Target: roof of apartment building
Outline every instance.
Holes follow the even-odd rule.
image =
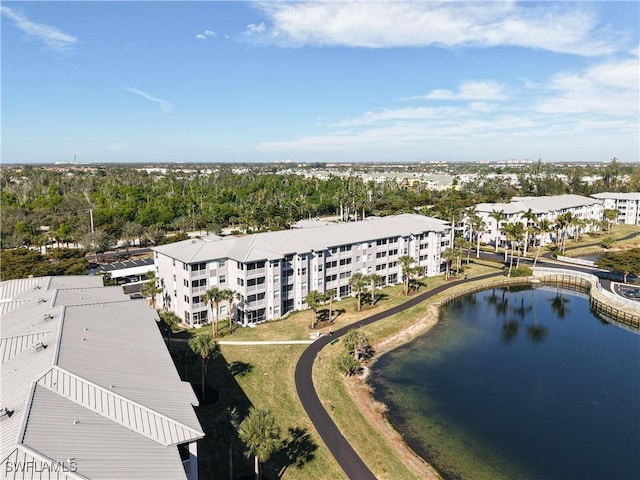
[[[50,478],[87,479],[137,478],[160,479],[186,478],[177,445],[202,438],[204,434],[192,407],[198,402],[191,386],[180,379],[157,326],[157,314],[143,301],[130,300],[119,287],[102,287],[101,277],[80,276],[21,278],[0,283],[0,304],[2,308],[0,345],[1,375],[0,407],[8,410],[12,415],[0,415],[0,468],[15,478],[32,478],[34,471],[56,468],[64,471]],[[16,462],[23,462],[21,472]]]
[[[595,198],[604,200],[607,199],[623,200],[627,200],[640,201],[640,192],[630,192],[626,193],[612,192],[601,192],[603,193],[592,194],[591,196]]]
[[[185,263],[194,263],[227,258],[242,262],[279,259],[289,254],[324,250],[331,247],[397,236],[404,236],[428,231],[441,232],[448,228],[449,222],[412,213],[392,216],[369,219],[357,222],[341,223],[304,228],[254,234],[241,237],[228,237],[217,239],[193,239],[157,247],[152,250]]]
[[[534,213],[539,213],[556,212],[566,209],[592,205],[602,202],[599,200],[579,195],[569,194],[564,195],[533,197],[513,197],[509,203],[481,203],[476,205],[476,211],[481,212],[491,212],[495,210],[501,210],[506,214],[514,214],[526,212],[530,210]]]

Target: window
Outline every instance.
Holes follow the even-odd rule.
[[[226,283],[226,276],[224,275],[220,275],[219,278],[219,282],[222,283]]]
[[[387,239],[376,240],[376,245],[380,246],[381,245],[386,245],[387,243]]]
[[[240,278],[237,278],[237,284],[240,286],[244,286],[244,279]]]
[[[326,277],[326,281],[329,282],[335,281],[337,279],[337,275],[335,274],[331,275],[329,275]]]
[[[189,296],[185,295],[184,298],[185,303],[188,303],[186,304],[190,303],[190,299]]]
[[[173,279],[174,283],[176,280],[176,276],[177,275],[173,274]]]
[[[355,263],[359,263],[361,262],[361,258],[360,256],[356,256],[356,258]]]
[[[351,245],[344,245],[346,246],[341,246],[339,250],[341,252],[347,252],[351,251]]]
[[[202,297],[200,296],[194,296],[192,299],[192,303],[195,304],[197,304],[201,302]]]
[[[327,269],[334,268],[337,266],[337,261],[330,261],[332,262],[327,262]]]
[[[256,278],[247,280],[247,286],[252,287],[250,286],[260,285],[265,283],[265,277],[260,277]]]
[[[275,274],[274,276],[273,274],[273,282],[276,283],[280,281],[280,276],[279,274]]]
[[[340,259],[340,265],[342,266],[351,264],[351,258],[347,258],[343,259]]]
[[[389,250],[389,256],[393,256],[398,254],[398,249],[391,249],[393,250]]]
[[[187,279],[184,279],[183,282],[185,287],[188,287],[189,285],[189,283]]]
[[[186,322],[189,322],[190,318],[190,313],[186,311],[184,313],[184,317]]]
[[[320,272],[324,271],[323,270],[323,265],[318,265],[317,270]]]
[[[386,264],[380,264],[376,265],[376,271],[384,270],[387,266]]]
[[[280,293],[279,288],[278,290],[274,290],[273,293],[273,298],[278,298],[280,297]]]
[[[383,251],[379,252],[376,253],[376,258],[382,258],[386,256],[387,254],[387,252]]]
[[[197,280],[193,280],[191,283],[191,287],[193,288],[202,287],[206,287],[207,283],[207,280],[205,279],[201,279]]]
[[[221,268],[225,267],[226,263],[226,261],[224,260],[219,260],[218,264],[219,268]]]
[[[347,272],[349,271],[340,273],[340,279],[343,279],[350,278],[351,274],[351,272]]]
[[[191,265],[191,271],[194,272],[204,270],[206,270],[206,263],[197,263],[199,264],[195,264]]]
[[[331,253],[333,254],[337,253],[338,249],[337,247],[332,247],[330,250]]]

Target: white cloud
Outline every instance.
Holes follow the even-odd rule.
[[[495,82],[487,81],[470,81],[460,85],[457,92],[445,89],[436,89],[423,96],[415,97],[419,99],[438,100],[482,101],[497,100],[501,100],[505,98],[504,90],[504,86]]]
[[[537,104],[536,111],[544,113],[567,114],[588,113],[602,115],[638,116],[640,101],[640,65],[637,57],[628,59],[612,61],[594,65],[582,72],[557,74],[551,80],[549,87],[551,94]]]
[[[77,42],[77,38],[71,35],[66,33],[55,27],[34,22],[28,19],[22,12],[14,10],[5,6],[0,6],[0,13],[13,21],[15,25],[29,37],[42,41],[49,48],[60,51],[65,51],[69,49]]]
[[[129,87],[125,87],[125,90],[135,94],[144,98],[150,101],[158,104],[162,110],[168,112],[172,110],[173,108],[170,102],[167,101],[154,96],[147,93],[138,89],[133,88]]]
[[[200,40],[204,40],[208,38],[209,37],[216,37],[217,35],[216,33],[210,30],[204,30],[204,31],[195,35],[195,39],[196,38]]]
[[[266,22],[248,25],[244,33],[248,40],[287,46],[340,46],[373,48],[437,46],[448,47],[470,47],[515,46],[591,56],[609,53],[616,49],[612,39],[596,31],[598,20],[586,5],[570,2],[559,4],[516,4],[512,2],[432,2],[350,1],[345,2],[264,2],[260,6],[268,18]]]

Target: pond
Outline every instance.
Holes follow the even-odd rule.
[[[389,406],[389,419],[415,451],[432,464],[448,479],[638,479],[640,472],[640,335],[607,323],[591,312],[586,295],[555,288],[514,287],[484,291],[458,300],[442,309],[440,321],[433,329],[413,342],[382,357],[374,366],[371,380],[377,398]]]

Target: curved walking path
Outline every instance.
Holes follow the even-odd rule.
[[[341,433],[321,403],[314,386],[312,376],[312,370],[315,359],[320,351],[333,340],[345,334],[350,330],[359,328],[396,314],[416,305],[456,285],[462,284],[465,280],[458,280],[448,284],[442,285],[434,289],[412,297],[408,301],[384,311],[370,316],[335,331],[333,335],[321,337],[303,352],[297,363],[295,371],[295,383],[298,396],[302,404],[318,433],[348,478],[356,480],[367,480],[376,478]],[[473,281],[502,276],[502,273],[494,273],[472,278]]]

